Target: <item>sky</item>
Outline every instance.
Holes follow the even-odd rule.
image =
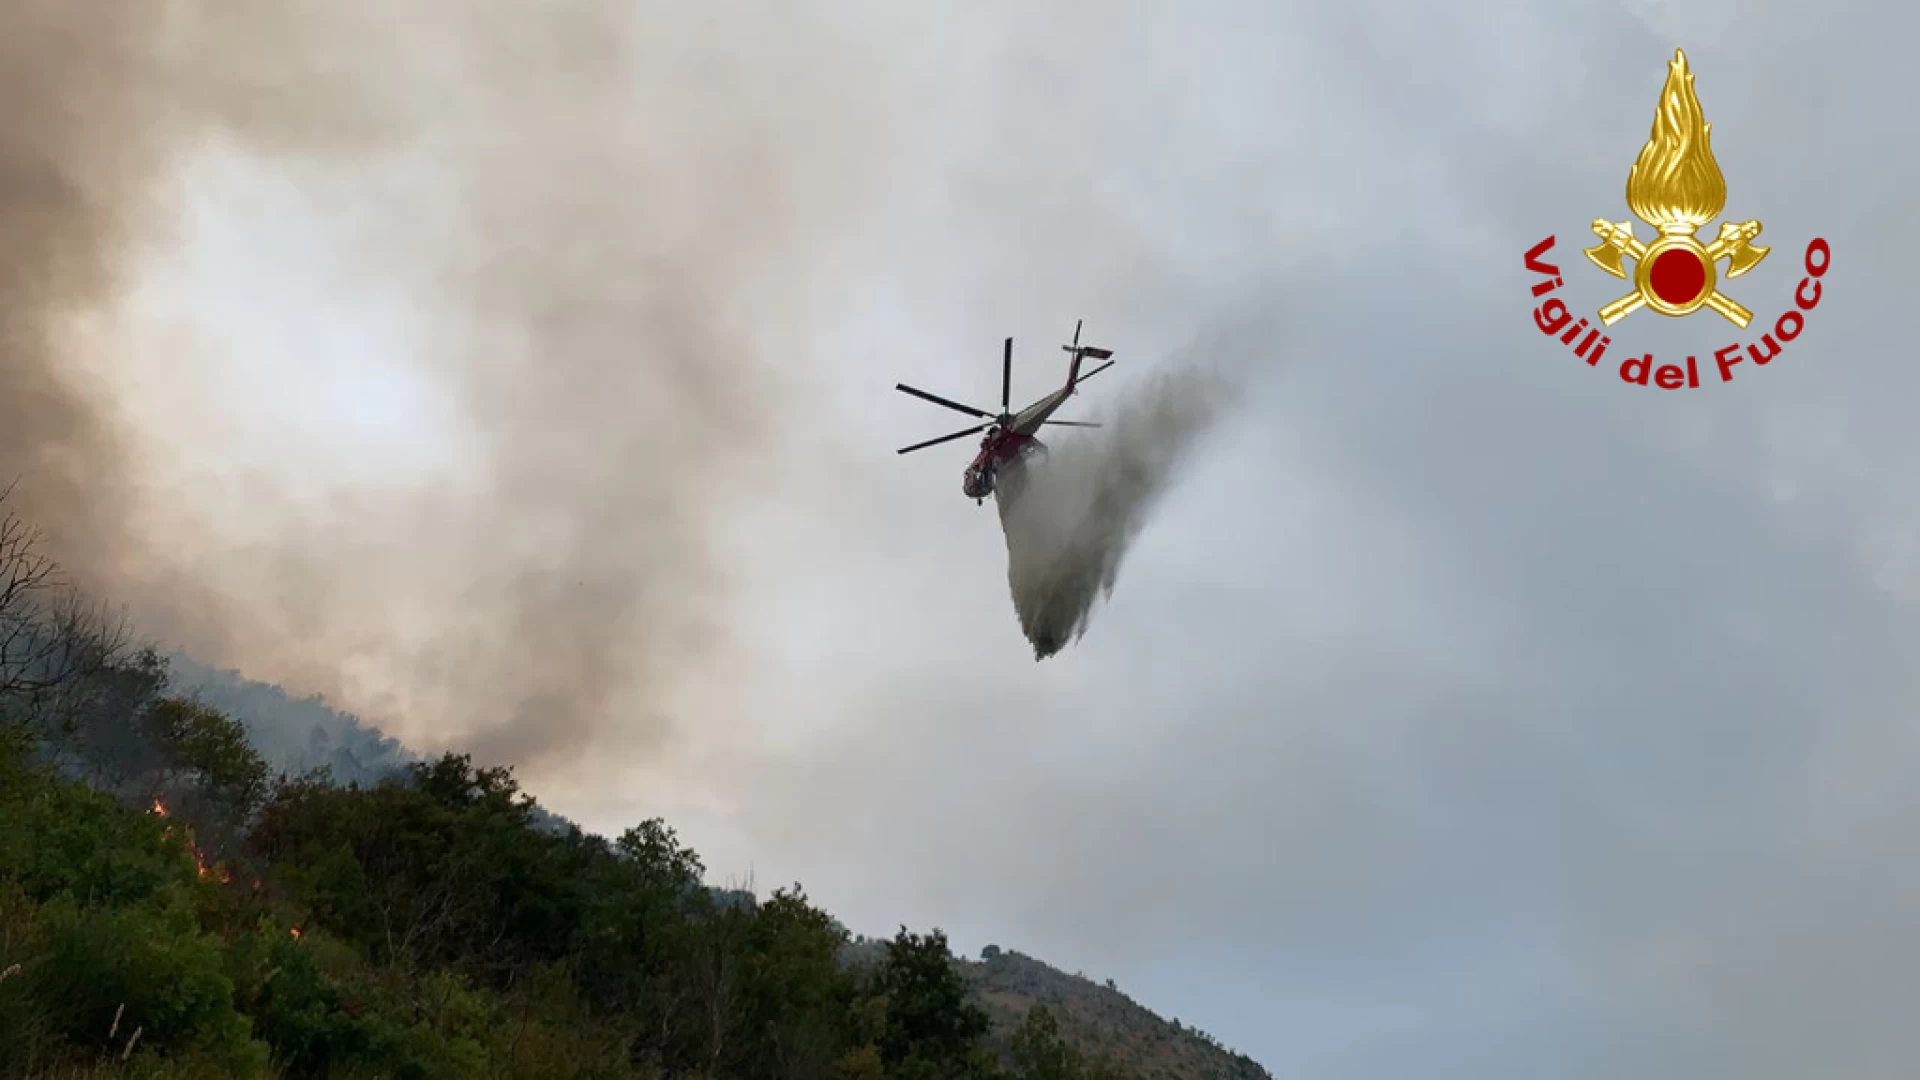
[[[1920,862],[1915,861],[1920,545],[1908,333],[1917,126],[1902,75],[1920,14],[1891,3],[1280,3],[887,5],[846,0],[807,16],[743,2],[627,26],[611,54],[593,35],[543,37],[409,96],[370,148],[336,156],[268,152],[243,117],[172,162],[123,291],[81,315],[72,376],[123,430],[140,534],[193,537],[112,564],[136,618],[254,676],[326,693],[420,749],[472,747],[511,763],[546,805],[600,831],[664,814],[722,882],[792,883],[860,932],[941,926],[966,953],[993,942],[1105,980],[1291,1078],[1906,1078],[1920,1059],[1904,1007],[1920,990]],[[892,384],[990,403],[1002,336],[1016,337],[1015,398],[1052,389],[1075,318],[1120,361],[1061,414],[1088,419],[1154,372],[1223,352],[1240,361],[1241,391],[1141,536],[1082,642],[1039,664],[1014,624],[997,515],[960,496],[967,443],[898,457],[893,449],[961,425]],[[1725,290],[1756,313],[1754,328],[1640,312],[1612,328],[1609,359],[1590,369],[1534,328],[1524,252],[1548,235],[1578,313],[1627,291],[1580,258],[1594,217],[1627,218],[1623,189],[1676,46],[1687,50],[1735,219],[1759,218],[1772,255]],[[1757,335],[1789,306],[1814,236],[1834,252],[1821,302],[1777,361],[1716,380],[1708,354]],[[1625,385],[1612,361],[1643,351],[1704,363],[1699,390]],[[445,69],[430,6],[395,32],[401,71]],[[529,641],[527,664],[596,691],[542,717],[550,685],[497,661]],[[517,256],[543,272],[489,276]]]

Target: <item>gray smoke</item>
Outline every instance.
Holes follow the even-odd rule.
[[[1009,581],[1016,614],[1038,660],[1052,656],[1085,633],[1096,604],[1111,594],[1127,551],[1202,436],[1214,426],[1232,397],[1225,367],[1201,361],[1159,372],[1131,388],[1099,418],[1104,427],[1077,437],[1071,437],[1004,470],[995,493],[1008,549]]]
[[[757,467],[790,415],[780,344],[813,339],[838,313],[809,286],[863,217],[897,152],[886,56],[793,5],[736,0],[675,6],[591,0],[495,5],[455,1],[289,0],[131,2],[0,0],[0,252],[0,477],[80,584],[127,607],[141,630],[213,662],[409,720],[400,733],[464,744],[486,759],[529,763],[571,753],[613,729],[646,743],[665,733],[675,674],[712,647],[730,583],[712,542],[761,479]],[[175,261],[195,166],[211,157],[243,163],[337,215],[351,278],[396,299],[420,329],[414,350],[393,362],[424,381],[462,440],[463,471],[446,479],[292,494],[285,475],[235,455],[204,476],[181,471],[173,446],[218,443],[200,415],[167,415],[126,397],[137,362],[96,327],[114,327],[143,269]],[[164,348],[191,351],[219,333],[187,325]]]

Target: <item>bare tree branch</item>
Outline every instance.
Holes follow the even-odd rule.
[[[15,719],[38,720],[49,708],[57,712],[78,703],[71,700],[92,678],[125,657],[132,638],[126,617],[89,601],[61,575],[58,565],[43,549],[45,535],[6,505],[14,485],[0,488],[0,709]]]

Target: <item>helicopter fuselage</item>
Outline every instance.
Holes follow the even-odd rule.
[[[1012,431],[995,431],[988,434],[982,441],[982,448],[963,475],[963,494],[979,502],[993,494],[997,477],[1001,468],[1032,453],[1046,451],[1045,445],[1035,437]]]
[[[981,449],[963,476],[963,494],[979,502],[992,493],[997,472],[1003,466],[1036,451],[1045,452],[1045,446],[1034,434],[1074,393],[1075,387],[1070,383],[1014,414],[1003,414],[998,424],[988,430],[981,443]]]

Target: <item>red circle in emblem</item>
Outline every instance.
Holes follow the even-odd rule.
[[[1656,257],[1649,273],[1649,284],[1655,295],[1666,304],[1677,307],[1687,304],[1699,298],[1706,285],[1706,271],[1697,254],[1684,248],[1670,248]]]

